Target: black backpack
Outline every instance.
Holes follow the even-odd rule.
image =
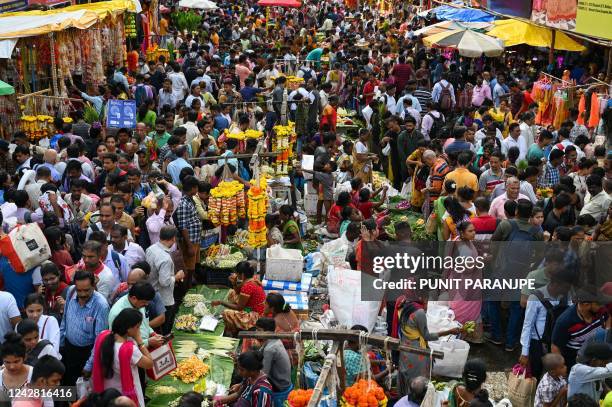
[[[553,328],[558,318],[569,306],[567,297],[562,298],[557,305],[553,305],[549,300],[545,299],[541,291],[537,290],[533,292],[533,293],[545,308],[547,313],[544,331],[541,335],[536,329],[536,333],[543,344],[546,348],[547,352],[551,352],[552,336]]]
[[[445,119],[441,112],[439,116],[441,117],[437,118],[430,113],[427,113],[428,116],[430,116],[433,122],[429,134],[430,139],[434,139],[443,137],[445,132],[447,131],[445,124]]]

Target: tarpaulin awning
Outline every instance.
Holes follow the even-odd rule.
[[[512,46],[522,44],[538,47],[543,47],[550,48],[552,41],[552,29],[540,26],[519,20],[513,19],[499,20],[494,22],[494,27],[487,33],[504,41],[505,46]],[[585,47],[561,31],[556,30],[554,45],[554,50],[575,51],[585,51]]]
[[[0,81],[0,96],[4,96],[11,95],[15,93],[14,87],[2,81]]]
[[[441,5],[443,6],[435,7],[427,12],[435,14],[436,18],[440,20],[446,20],[470,22],[491,22],[495,20],[495,16],[480,10],[469,8],[454,7],[446,5]]]
[[[302,6],[301,2],[298,0],[261,0],[256,3],[260,6],[265,7],[285,7],[298,8]]]
[[[114,18],[128,11],[137,13],[143,10],[138,0],[112,0],[108,1],[71,6],[65,8],[42,11],[38,10],[8,13],[0,15],[0,58],[9,58],[19,38],[41,35],[64,30],[70,28],[86,29],[110,16]]]
[[[436,34],[423,38],[424,44],[429,47],[452,48],[457,49],[460,55],[473,58],[479,57],[483,54],[487,56],[498,56],[502,54],[504,47],[498,39],[469,29],[453,30]]]

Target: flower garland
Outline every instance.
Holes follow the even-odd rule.
[[[49,137],[54,130],[53,129],[54,117],[47,115],[24,115],[20,117],[21,124],[21,128],[26,134],[30,142],[36,142],[41,139]],[[72,119],[69,117],[63,117],[63,123],[71,123]]]
[[[229,182],[223,181],[215,188],[211,189],[209,203],[209,214],[211,222],[216,226],[227,226],[236,224],[237,220],[245,217],[244,185],[235,180]]]
[[[273,127],[274,135],[275,135],[272,140],[272,151],[279,153],[274,163],[275,173],[276,176],[280,176],[287,175],[290,170],[290,159],[293,155],[293,145],[296,141],[295,126],[294,122],[289,121],[287,125],[278,125]]]
[[[226,130],[227,138],[231,139],[235,139],[240,141],[244,141],[246,139],[258,139],[262,137],[263,137],[263,132],[257,130],[249,129],[244,132],[240,132],[230,133]]]
[[[249,219],[248,228],[249,233],[248,238],[248,242],[249,246],[254,248],[265,247],[267,243],[267,237],[266,239],[267,230],[265,222],[265,217],[267,212],[268,202],[268,198],[266,193],[267,183],[265,177],[260,177],[260,182],[258,187],[256,180],[251,180],[252,187],[249,190],[247,194],[248,198],[248,209],[247,214]]]

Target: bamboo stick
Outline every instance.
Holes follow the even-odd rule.
[[[326,340],[343,341],[349,339],[358,340],[361,331],[349,330],[323,329],[317,331],[316,335],[318,340]],[[389,349],[395,350],[427,356],[431,355],[437,359],[444,359],[444,353],[439,351],[432,351],[428,349],[424,349],[401,345],[399,340],[394,338],[390,338],[387,340]],[[238,335],[241,338],[272,339],[294,339],[293,333],[276,333],[248,331],[240,331]],[[380,347],[384,346],[386,336],[370,335],[366,337],[368,344],[374,345]],[[313,339],[312,330],[302,330],[300,334],[302,339]]]
[[[320,374],[307,407],[314,407],[318,406],[321,397],[324,389],[326,387],[330,371],[333,365],[333,362],[339,349],[339,342],[335,341],[328,356],[333,355],[333,358],[326,358]]]
[[[51,90],[48,88],[46,89],[35,92],[27,94],[22,94],[24,95],[17,96],[18,101],[19,100],[30,97],[44,95],[44,94],[49,92]]]

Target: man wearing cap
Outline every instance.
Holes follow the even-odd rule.
[[[575,394],[581,393],[587,395],[598,404],[603,395],[602,392],[606,387],[604,381],[612,377],[612,350],[608,344],[602,343],[590,343],[585,350],[583,363],[577,363],[571,370],[568,379],[568,398],[570,398]]]

